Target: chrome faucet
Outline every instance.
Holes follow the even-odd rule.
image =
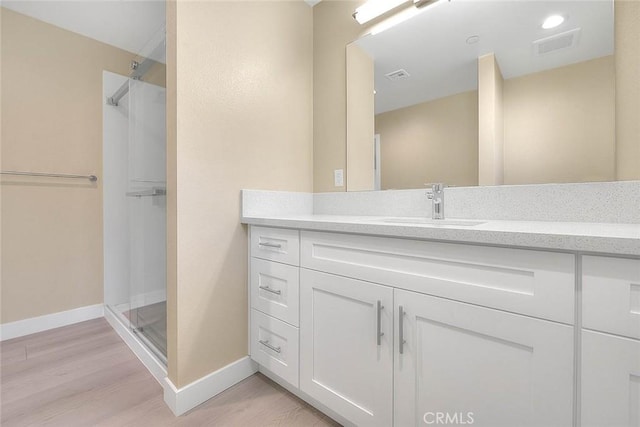
[[[445,218],[444,213],[444,188],[447,186],[442,183],[434,183],[430,184],[432,188],[426,192],[427,198],[432,200],[432,219],[437,220],[441,220]]]

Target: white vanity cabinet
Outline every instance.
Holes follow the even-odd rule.
[[[582,264],[583,303],[581,409],[581,419],[583,427],[609,426],[624,427],[640,427],[640,260],[590,256],[584,256]]]
[[[339,233],[250,226],[250,354],[263,371],[306,400],[347,425],[398,427],[438,424],[486,426],[570,426],[579,427],[640,426],[640,260],[580,254]]]
[[[396,289],[395,294],[395,358],[394,381],[395,399],[394,418],[396,426],[414,426],[434,424],[439,416],[455,425],[470,424],[489,427],[534,426],[571,426],[573,417],[573,327],[561,324],[440,298]]]

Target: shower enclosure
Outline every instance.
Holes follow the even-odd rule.
[[[103,164],[104,259],[105,303],[107,308],[166,366],[166,141],[165,32],[163,28],[132,61],[130,75],[126,77],[105,71],[103,76],[105,99],[104,113]]]

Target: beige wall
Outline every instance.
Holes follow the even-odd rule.
[[[478,142],[478,185],[502,185],[504,180],[504,146],[505,142],[504,119],[504,105],[503,98],[504,80],[498,63],[493,53],[482,56],[478,60],[478,109],[479,113]]]
[[[1,7],[1,54],[2,68],[1,169],[6,170],[20,170],[101,175],[102,159],[102,70],[126,74],[133,54],[8,10]],[[3,176],[1,181],[2,203],[2,289],[1,322],[5,323],[103,302],[102,225],[102,183],[91,184],[87,181],[46,178],[14,177]]]
[[[347,91],[347,169],[346,179],[347,191],[365,191],[374,189],[374,74],[374,66],[372,58],[358,46],[354,44],[349,44],[346,49]]]
[[[169,66],[168,94],[178,98],[175,107],[169,101],[169,171],[175,175],[169,177],[168,198],[169,234],[169,263],[177,266],[169,266],[169,373],[171,381],[180,387],[247,355],[247,228],[240,224],[240,190],[244,188],[302,191],[312,191],[312,98],[313,94],[312,9],[302,1],[212,2],[181,1],[169,6],[169,58],[175,58],[175,64]]]
[[[178,304],[177,273],[178,269],[177,246],[177,128],[177,5],[176,0],[167,0],[166,5],[166,56],[167,62],[166,85],[167,151],[167,188],[166,202],[167,212],[167,331],[167,345],[168,375],[176,384],[178,372],[176,360],[178,356],[177,351],[179,343],[177,332],[178,318]]]
[[[617,180],[627,180],[640,179],[640,22],[640,0],[616,0],[615,5],[616,33],[615,31],[616,53],[615,57],[616,79],[616,158]]]
[[[313,7],[313,72],[314,76],[313,85],[314,89],[313,98],[313,187],[315,192],[338,191],[345,191],[345,187],[334,187],[333,170],[346,168],[346,80],[345,76],[346,64],[345,46],[360,36],[364,28],[355,21],[351,15],[364,0],[346,1],[325,0]]]
[[[504,85],[505,173],[505,184],[521,184],[596,181],[615,181],[615,81],[614,61],[612,55],[594,60],[507,80]]]
[[[477,185],[478,169],[478,91],[471,91],[376,115],[375,126],[381,140],[381,189],[422,188],[426,182],[440,182],[460,186]]]

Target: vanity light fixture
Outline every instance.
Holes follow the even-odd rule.
[[[412,7],[402,10],[394,15],[371,27],[369,31],[369,35],[375,35],[395,26],[402,22],[408,20],[417,15],[420,11],[419,9]]]
[[[543,30],[544,29],[551,29],[556,27],[562,24],[565,20],[564,16],[558,15],[551,15],[545,19],[542,25]]]
[[[438,2],[440,0],[413,0],[414,6],[418,8],[421,8],[426,6],[430,4]]]
[[[365,3],[356,9],[352,16],[360,24],[364,24],[386,13],[400,5],[407,2],[409,0],[370,0]]]
[[[437,4],[445,3],[445,0],[413,0],[413,7],[402,8],[398,12],[378,23],[369,29],[369,35],[374,35],[382,32],[414,17],[421,13],[426,9]],[[395,4],[395,6],[387,8],[387,12],[406,2],[403,1],[399,2],[396,0],[381,0],[390,4]],[[354,18],[358,20],[357,15],[358,9],[354,14]],[[452,0],[446,0],[449,2]],[[369,3],[368,1],[365,5]]]

